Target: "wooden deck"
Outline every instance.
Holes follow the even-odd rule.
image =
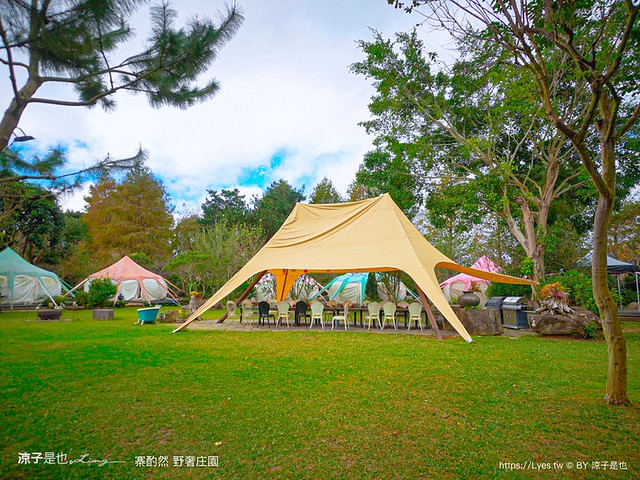
[[[640,310],[636,309],[619,309],[619,316],[620,320],[629,321],[640,321]]]

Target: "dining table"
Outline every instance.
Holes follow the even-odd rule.
[[[360,305],[356,306],[352,305],[349,308],[349,316],[353,319],[351,323],[355,326],[359,324],[360,328],[364,328],[364,320],[367,315],[368,317],[368,307],[364,305]],[[325,306],[323,313],[324,315],[329,314],[332,316],[342,315],[344,308],[341,304],[336,306]],[[397,307],[396,312],[396,317],[402,317],[405,328],[408,326],[409,316],[408,308],[404,307]],[[241,305],[241,312],[243,312],[247,309],[254,310],[257,315],[258,309],[257,304],[249,307],[245,305]],[[299,318],[295,318],[295,307],[291,306],[289,310],[290,313],[294,313],[294,321],[296,326],[300,326],[300,322]],[[270,312],[275,316],[276,320],[278,315],[278,310],[276,306],[270,306]],[[421,313],[424,317],[426,322],[428,321],[424,307]],[[380,320],[382,320],[384,313],[381,308],[379,315]],[[258,325],[263,324],[258,318]]]

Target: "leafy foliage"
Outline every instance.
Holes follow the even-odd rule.
[[[375,275],[372,271],[368,276],[365,286],[365,296],[367,300],[376,301],[379,297],[376,278],[375,279]]]
[[[465,47],[474,52],[496,51],[496,66],[517,71],[536,85],[536,102],[547,121],[571,143],[598,195],[593,224],[593,291],[599,310],[609,354],[608,376],[605,399],[608,404],[627,404],[627,364],[625,341],[613,297],[607,287],[606,266],[610,220],[616,204],[616,181],[618,166],[630,163],[620,159],[620,153],[629,145],[637,142],[638,121],[640,117],[640,97],[637,86],[640,79],[640,6],[636,1],[588,0],[573,2],[530,2],[525,9],[515,2],[495,0],[489,4],[481,0],[467,0],[453,4],[445,0],[413,0],[411,7],[422,5],[429,10],[428,18],[465,42]],[[460,21],[467,14],[474,22]]]
[[[487,289],[485,293],[488,298],[496,296],[515,296],[532,297],[532,290],[530,286],[525,285],[507,284],[492,282]]]
[[[170,105],[184,108],[209,98],[220,88],[214,79],[199,87],[196,82],[205,73],[224,45],[231,39],[243,22],[243,15],[234,4],[221,14],[217,22],[204,18],[193,18],[185,29],[176,26],[176,12],[165,2],[151,7],[151,31],[142,50],[124,58],[118,58],[133,35],[127,21],[144,2],[140,0],[73,0],[62,2],[39,2],[31,5],[20,0],[6,0],[0,4],[0,21],[2,25],[3,42],[0,48],[2,64],[10,70],[14,97],[0,124],[0,150],[4,149],[23,112],[29,103],[40,102],[62,105],[92,106],[99,103],[105,109],[115,108],[113,94],[121,90],[145,94],[152,106]],[[36,91],[44,84],[73,84],[79,97],[77,101],[35,98]],[[27,56],[27,62],[16,61],[20,54]],[[24,83],[21,87],[17,81],[24,76]],[[21,75],[13,74],[17,69]]]
[[[170,253],[171,229],[173,221],[167,195],[162,182],[156,179],[148,168],[140,167],[130,171],[119,185],[112,177],[105,177],[97,184],[90,188],[89,196],[85,199],[89,205],[83,218],[87,225],[91,239],[90,249],[101,263],[108,264],[118,260],[123,256],[135,252],[148,256],[151,262],[159,262],[167,258]]]
[[[178,254],[165,266],[165,270],[177,276],[180,280],[183,290],[188,291],[197,290],[206,292],[210,294],[217,290],[251,258],[263,246],[263,238],[262,231],[258,228],[249,228],[244,225],[236,225],[223,221],[211,227],[200,231],[194,234],[191,245],[188,250]]]
[[[74,299],[73,299],[78,306],[87,306],[88,302],[88,294],[83,290],[78,290],[74,292]]]
[[[0,155],[0,166],[2,173],[0,177],[0,184],[7,183],[13,183],[21,181],[36,181],[40,187],[47,190],[51,196],[57,196],[61,194],[76,191],[89,181],[98,179],[102,176],[125,172],[142,164],[147,157],[147,153],[141,149],[133,156],[128,158],[113,159],[109,156],[83,169],[69,172],[67,165],[67,157],[65,153],[60,147],[52,148],[44,158],[35,157],[28,159],[23,158],[22,151],[7,147]],[[35,194],[36,200],[39,195]]]
[[[202,205],[202,218],[199,222],[204,226],[212,226],[224,221],[229,224],[239,224],[246,223],[247,219],[248,207],[245,201],[245,197],[239,193],[238,188],[231,190],[222,189],[219,194],[216,190],[206,190],[209,196]]]
[[[260,199],[255,199],[255,207],[251,214],[254,224],[258,225],[262,228],[267,239],[271,238],[283,224],[297,203],[302,202],[305,198],[303,193],[304,187],[297,189],[293,188],[287,181],[281,179],[272,183]]]
[[[310,204],[329,204],[342,202],[342,199],[339,193],[335,188],[332,181],[325,176],[318,183],[314,188],[309,200]]]
[[[377,92],[369,106],[373,119],[361,123],[368,133],[373,135],[377,151],[367,154],[357,177],[361,184],[392,190],[395,184],[400,193],[393,198],[413,207],[425,196],[429,222],[438,229],[445,226],[452,231],[467,232],[491,215],[508,226],[509,230],[535,264],[534,277],[544,274],[545,235],[550,222],[549,211],[554,201],[579,187],[583,179],[576,172],[576,160],[569,143],[544,120],[537,103],[535,84],[518,70],[496,67],[495,52],[460,48],[461,58],[447,69],[439,64],[436,55],[425,51],[425,46],[415,32],[396,34],[393,40],[384,39],[380,33],[373,31],[373,42],[360,41],[359,45],[367,57],[351,66],[352,71],[372,80]]]
[[[640,262],[640,199],[631,199],[623,204],[620,209],[612,215],[611,222],[611,227],[609,231],[609,240],[613,256],[619,260],[631,262]]]
[[[32,262],[55,262],[59,259],[57,253],[64,226],[63,215],[56,199],[46,190],[38,186],[21,181],[15,182],[0,183],[0,248],[11,247],[18,253]]]
[[[421,202],[416,176],[412,174],[412,164],[406,161],[403,154],[395,155],[387,152],[378,150],[367,153],[359,169],[356,173],[356,182],[363,186],[368,187],[369,194],[374,196],[389,193],[395,202],[409,218],[413,218],[418,212]]]
[[[585,308],[596,314],[598,313],[597,306],[593,297],[593,289],[591,277],[585,273],[575,270],[569,271],[546,277],[541,285],[542,290],[548,285],[552,285],[559,282],[566,290],[569,295],[569,299],[572,304],[578,306]]]
[[[105,307],[109,305],[110,301],[115,295],[117,291],[117,287],[110,279],[104,278],[106,279],[93,279],[89,286],[87,298],[87,305],[94,308],[99,307]]]

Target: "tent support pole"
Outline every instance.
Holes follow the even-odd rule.
[[[240,304],[249,294],[253,288],[258,282],[267,272],[266,270],[261,272],[257,275],[255,279],[242,293],[235,302],[236,306]],[[226,319],[229,313],[228,309],[221,317],[216,323],[223,323]]]
[[[634,272],[635,278],[636,287],[637,297],[637,309],[640,310],[640,292],[638,282],[638,278],[640,275],[640,273],[638,272]]]
[[[416,285],[418,293],[421,299],[424,306],[427,317],[430,323],[431,327],[434,331],[437,339],[442,340],[442,335],[440,331],[432,311],[429,304],[428,300],[425,294],[420,287]]]
[[[52,302],[55,307],[58,307],[58,305],[53,298],[49,292],[47,288],[40,278],[36,277],[37,280],[44,290],[44,291],[48,297]]]

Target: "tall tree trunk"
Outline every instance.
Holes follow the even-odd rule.
[[[522,195],[516,199],[522,213],[522,223],[524,227],[521,230],[511,213],[508,203],[501,215],[507,224],[508,228],[510,232],[518,242],[525,252],[527,256],[533,262],[533,280],[538,283],[544,277],[545,269],[544,263],[546,246],[543,240],[539,242],[537,231],[546,232],[546,225],[536,224],[536,220],[541,215],[535,215],[531,210],[528,203]],[[546,223],[546,215],[543,218]]]
[[[600,191],[594,222],[592,273],[594,299],[598,307],[603,326],[603,330],[608,350],[608,366],[605,401],[610,404],[627,404],[627,366],[626,345],[618,315],[618,309],[609,289],[607,275],[607,237],[610,217],[613,210],[615,199],[615,189],[607,192]],[[603,142],[602,150],[603,166],[603,176],[610,174],[616,175],[607,166],[615,165],[614,141]]]
[[[6,111],[0,123],[0,152],[10,145],[11,137],[12,133],[18,126],[21,114],[25,107],[19,108],[14,98],[9,107]]]
[[[533,263],[533,281],[540,282],[544,278],[545,272],[545,249],[542,245],[538,244],[531,258]]]
[[[28,100],[32,98],[35,93],[41,85],[40,81],[30,77],[25,84],[18,92],[11,102],[4,114],[0,123],[0,152],[10,145],[11,135],[18,126],[21,117],[25,109],[28,104]]]

